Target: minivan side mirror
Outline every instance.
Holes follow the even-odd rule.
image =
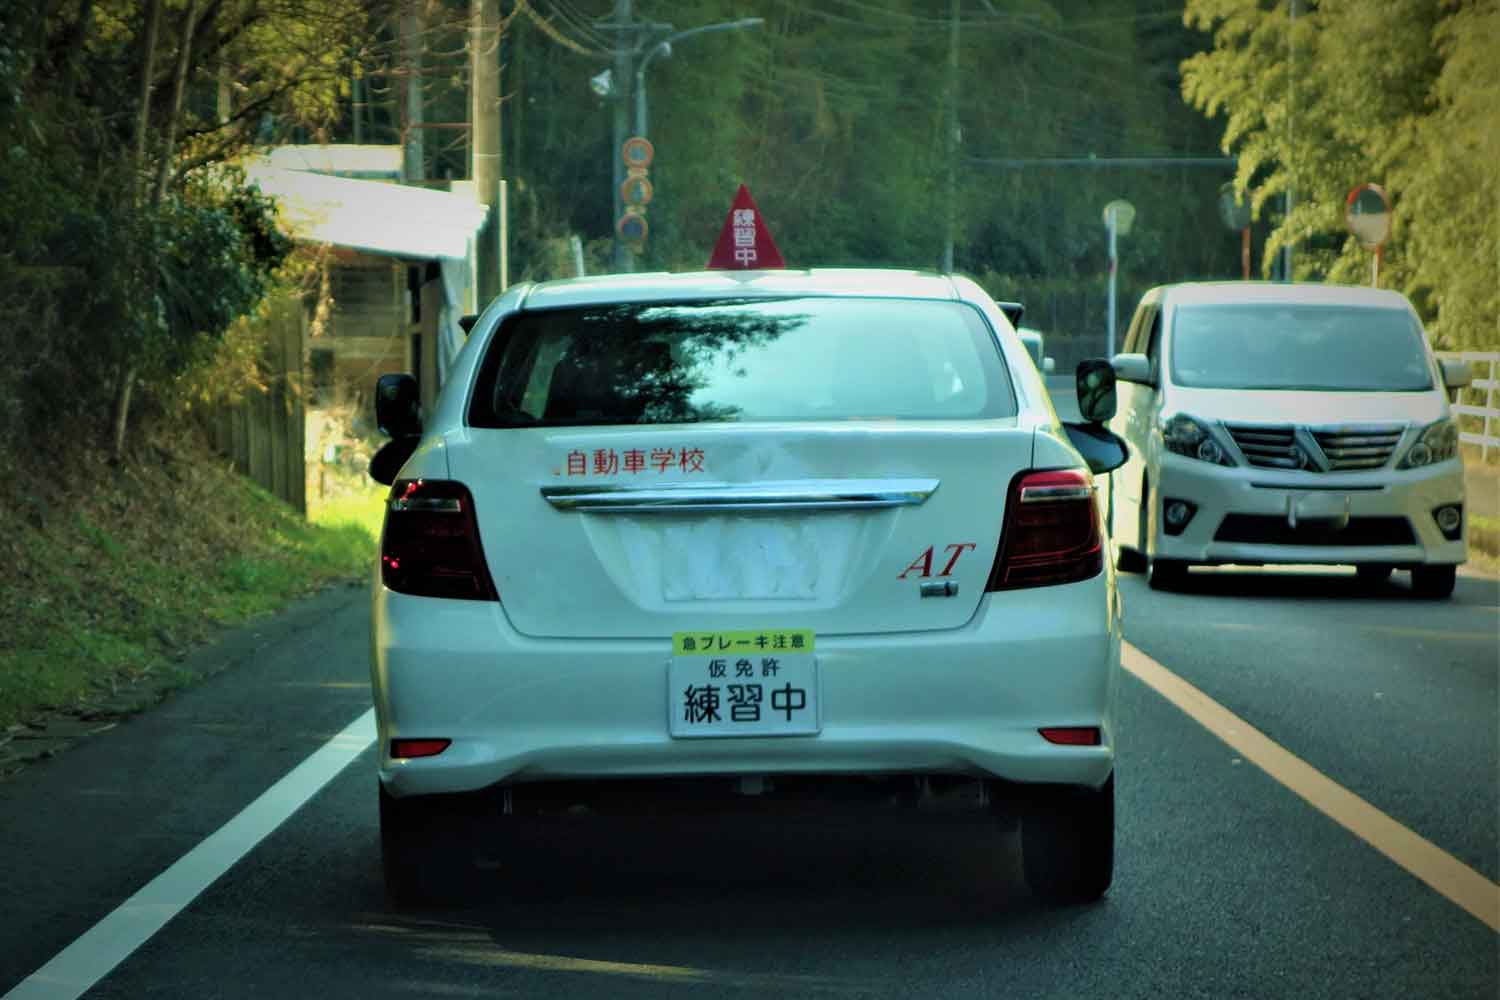
[[[1079,411],[1085,422],[1093,424],[1102,424],[1112,419],[1116,411],[1116,374],[1110,362],[1103,359],[1088,359],[1079,363],[1075,376],[1076,389]]]
[[[1131,353],[1122,353],[1114,355],[1110,362],[1114,373],[1119,380],[1150,386],[1155,384],[1152,378],[1151,363],[1145,354]]]
[[[1023,303],[1006,301],[996,303],[1013,327],[1019,329],[1026,308]]]
[[[419,389],[415,377],[406,373],[382,375],[378,378],[375,393],[375,405],[377,425],[382,432],[393,438],[419,437],[422,430]]]
[[[1467,388],[1473,381],[1471,366],[1465,361],[1445,358],[1440,360],[1445,387],[1449,390]]]

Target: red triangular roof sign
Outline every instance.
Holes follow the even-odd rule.
[[[741,183],[706,268],[734,270],[774,268],[785,268],[785,263],[747,187]]]

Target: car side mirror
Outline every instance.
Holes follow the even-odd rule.
[[[375,481],[384,485],[392,485],[402,467],[414,452],[421,439],[418,437],[410,436],[393,439],[380,448],[372,458],[368,468],[369,475]]]
[[[1114,372],[1119,380],[1150,386],[1154,385],[1151,362],[1146,355],[1135,353],[1122,353],[1114,355],[1110,362]]]
[[[466,335],[472,332],[472,330],[479,318],[479,314],[468,314],[460,317],[458,320],[459,325]]]
[[[996,304],[1007,318],[1012,327],[1019,329],[1025,312],[1025,306],[1020,302],[997,302]]]
[[[375,393],[375,405],[377,425],[382,432],[395,439],[420,436],[422,428],[419,388],[415,378],[408,373],[381,375],[377,381]]]
[[[1093,424],[1101,424],[1113,418],[1116,412],[1116,374],[1109,361],[1101,359],[1090,359],[1080,362],[1075,374],[1076,389],[1079,411],[1085,422]]]
[[[1100,424],[1082,424],[1069,422],[1062,426],[1073,446],[1083,458],[1092,473],[1099,475],[1106,474],[1122,466],[1128,458],[1128,447],[1125,441]]]
[[[1472,371],[1468,362],[1460,360],[1444,358],[1440,360],[1445,387],[1450,390],[1468,388],[1473,380]]]

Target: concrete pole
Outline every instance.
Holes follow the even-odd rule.
[[[404,120],[401,138],[403,150],[403,184],[418,184],[425,179],[424,128],[425,119],[422,83],[422,43],[423,21],[421,10],[421,0],[404,0],[401,11],[400,24],[401,61],[404,79]]]
[[[1116,211],[1112,209],[1108,212],[1109,268],[1108,293],[1108,333],[1107,356],[1111,358],[1115,355],[1116,333],[1116,311],[1117,249],[1117,232]]]
[[[499,0],[471,0],[470,53],[472,76],[472,173],[477,201],[488,210],[487,220],[477,240],[476,255],[478,282],[478,302],[481,308],[501,292],[503,283],[501,272],[502,236],[500,222],[501,124],[499,45],[501,36]]]
[[[1289,62],[1287,146],[1288,168],[1290,173],[1294,152],[1295,84],[1296,80],[1295,41],[1294,35],[1299,8],[1299,0],[1289,0],[1288,58]],[[1283,276],[1286,281],[1294,280],[1294,246],[1289,240],[1283,248]],[[1289,173],[1287,190],[1284,195],[1284,216],[1289,220],[1295,204],[1294,184]]]
[[[947,112],[946,117],[946,153],[947,162],[945,224],[945,238],[942,265],[943,272],[952,273],[954,265],[954,245],[956,226],[956,164],[958,153],[958,130],[959,36],[960,0],[951,0],[950,21]]]
[[[612,167],[612,211],[610,222],[613,235],[613,267],[616,272],[628,272],[634,269],[633,254],[614,228],[623,213],[621,190],[626,174],[621,152],[629,125],[629,92],[632,82],[632,65],[633,59],[631,26],[632,10],[631,0],[614,0],[614,22],[616,26],[616,44],[614,49],[613,84],[613,142],[609,151]]]

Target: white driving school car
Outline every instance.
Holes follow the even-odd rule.
[[[1464,473],[1447,390],[1469,384],[1468,365],[1435,359],[1413,307],[1397,292],[1331,285],[1224,282],[1163,286],[1144,295],[1114,366],[1119,379],[1119,408],[1111,427],[1131,444],[1131,460],[1111,478],[1110,516],[1121,569],[1147,569],[1152,587],[1179,585],[1189,564],[1353,564],[1366,581],[1383,581],[1396,568],[1410,570],[1415,595],[1446,598],[1454,588],[1456,566],[1466,560]]]
[[[629,785],[631,796],[686,786],[748,799],[790,790],[963,801],[1019,820],[1027,882],[1046,899],[1097,899],[1110,885],[1113,864],[1114,719],[1122,624],[1091,474],[1117,466],[1125,449],[1103,426],[1113,408],[1113,374],[1104,360],[1080,368],[1082,425],[1061,425],[1010,321],[978,285],[964,278],[902,271],[781,270],[585,278],[514,287],[481,314],[432,411],[419,422],[411,376],[383,376],[376,395],[381,426],[395,438],[372,464],[372,476],[392,484],[374,587],[372,673],[378,722],[380,815],[387,887],[398,902],[440,896],[463,877],[472,845],[453,839],[478,799],[502,826],[530,814],[573,810]]]

